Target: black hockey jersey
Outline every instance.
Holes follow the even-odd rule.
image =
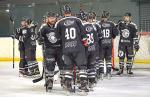
[[[17,38],[20,42],[21,45],[23,41],[24,46],[27,48],[35,48],[36,46],[36,40],[35,27],[33,26],[29,27],[19,28],[16,32],[16,36],[15,34],[16,40]]]
[[[133,42],[137,41],[138,37],[137,32],[138,31],[137,28],[136,24],[135,24],[132,22],[131,22],[128,24],[127,24],[123,21],[122,21],[118,24],[118,28],[120,32],[120,37],[119,44],[128,45],[133,45]]]
[[[23,41],[20,39],[21,38],[19,37],[24,35],[20,32],[22,32],[21,29],[22,28],[17,28],[15,33],[15,37],[19,42],[19,46],[18,44],[19,50],[24,50],[25,49]]]
[[[60,47],[61,46],[60,39],[56,38],[56,32],[54,26],[55,25],[50,25],[46,24],[42,27],[41,27],[37,35],[39,36],[37,37],[43,39],[44,46],[47,47]]]
[[[82,38],[84,37],[85,33],[82,23],[80,19],[73,16],[69,16],[71,17],[66,17],[61,19],[61,20],[57,22],[55,28],[56,26],[56,30],[57,36],[58,38],[59,36],[62,41],[63,50],[64,54],[66,52],[76,52],[80,51],[84,49],[84,47],[82,43]]]
[[[112,39],[113,39],[117,36],[119,31],[118,30],[114,23],[110,21],[102,22],[102,21],[98,23],[101,27],[102,32],[102,36],[99,42],[101,44],[99,45],[108,46],[112,46]]]
[[[96,45],[98,45],[98,33],[101,33],[100,29],[97,29],[95,25],[91,23],[85,22],[87,23],[83,23],[84,28],[86,32],[87,39],[88,45],[87,50],[90,51],[96,51]]]

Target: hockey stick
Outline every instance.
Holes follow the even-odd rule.
[[[12,23],[12,29],[13,27],[12,35],[9,36],[12,37],[13,41],[13,70],[15,66],[14,57],[15,59],[15,23],[10,13],[8,11],[9,19]]]
[[[74,92],[75,94],[75,89],[76,77],[76,65],[74,63],[73,70],[73,76],[74,74],[73,80],[74,88]]]
[[[132,67],[135,59],[135,56],[137,52],[136,50],[133,56],[132,65],[131,63]],[[138,45],[139,43],[141,38],[141,34],[138,35],[140,35],[138,41]]]
[[[15,54],[15,38],[13,37],[13,69],[15,66],[14,60]],[[14,21],[12,21],[13,25],[13,34],[14,36],[15,31],[14,33],[15,28]]]
[[[31,82],[36,83],[42,80],[44,75],[44,71],[45,71],[43,66],[42,76],[38,78],[33,80],[33,81]],[[58,70],[56,71],[54,71],[54,75],[55,75],[60,71]]]
[[[33,80],[33,81],[31,82],[36,83],[42,80],[44,75],[44,65],[43,67],[42,76],[38,78]]]

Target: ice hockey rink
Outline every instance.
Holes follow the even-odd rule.
[[[0,63],[0,97],[51,97],[49,96],[57,97],[61,97],[66,96],[65,92],[61,87],[59,83],[58,85],[59,80],[57,76],[55,78],[56,82],[54,85],[54,91],[51,93],[47,93],[45,90],[44,84],[44,80],[43,80],[38,83],[32,83],[32,79],[31,78],[27,78],[19,77],[18,70],[20,69],[18,68],[19,58],[18,43],[19,42],[15,41],[15,67],[13,70],[12,61],[12,39],[10,38],[0,38],[0,43],[4,46],[1,46]],[[86,96],[93,97],[91,96],[102,97],[150,97],[150,67],[149,60],[150,62],[149,43],[149,36],[142,36],[141,39],[140,43],[141,47],[136,56],[135,57],[135,62],[133,67],[134,75],[133,77],[126,76],[126,75],[122,77],[114,76],[115,72],[114,73],[113,71],[113,76],[111,80],[105,79],[103,81],[99,81],[96,85],[94,89],[95,90],[91,92]],[[42,62],[41,64],[42,53],[41,46],[37,45],[37,58],[39,62],[40,71],[42,71]],[[115,50],[114,48],[115,54],[115,64],[116,68],[118,66],[117,53],[117,39],[115,42]],[[80,95],[74,94],[70,97],[76,97]]]
[[[44,80],[38,83],[32,83],[32,79],[31,78],[27,78],[19,77],[18,72],[18,62],[15,63],[15,69],[12,68],[12,62],[0,62],[0,96],[3,97],[51,97],[61,97],[66,96],[65,93],[58,82],[55,82],[54,86],[54,90],[50,93],[45,92],[44,84]],[[146,66],[146,69],[134,69],[134,76],[131,77],[127,76],[122,77],[114,76],[110,79],[112,80],[104,79],[103,81],[99,81],[95,87],[94,90],[95,91],[89,92],[90,93],[86,96],[93,97],[136,97],[150,97],[150,70],[149,66],[143,64],[143,66]],[[74,94],[70,96],[72,97],[76,97],[80,95],[78,95]],[[42,71],[41,66],[42,66],[40,62],[39,64],[40,68]],[[59,80],[56,76],[55,80]]]
[[[94,91],[90,91],[87,96],[88,97],[146,97],[150,97],[150,0],[0,0],[0,97],[67,97],[66,92],[62,88],[59,83],[60,80],[58,74],[54,77],[55,82],[54,83],[53,92],[46,92],[44,85],[44,79],[36,84],[32,82],[33,78],[19,77],[19,66],[18,66],[20,54],[18,50],[18,42],[16,38],[13,46],[13,40],[10,36],[13,34],[15,26],[17,29],[20,25],[20,21],[22,17],[26,17],[33,18],[34,21],[38,23],[39,28],[42,22],[43,16],[46,12],[53,11],[57,13],[62,14],[63,6],[67,4],[71,6],[73,14],[77,14],[82,10],[86,12],[93,11],[97,14],[97,20],[100,20],[101,12],[104,11],[109,11],[111,14],[110,20],[117,24],[121,20],[124,13],[129,12],[133,15],[133,22],[137,24],[138,28],[138,35],[141,36],[139,43],[140,49],[136,54],[134,58],[134,63],[133,68],[134,76],[127,76],[125,71],[123,76],[116,76],[116,71],[112,71],[112,77],[110,80],[106,78],[103,80],[99,80],[95,87],[94,86]],[[118,45],[119,37],[117,36],[113,43],[114,49],[113,47],[114,55],[113,53],[114,63],[115,67],[118,67],[119,62],[118,57]],[[41,73],[42,71],[42,47],[37,44],[36,58],[37,58],[39,65]],[[14,47],[14,55],[15,67],[13,70],[13,62],[12,64],[13,56],[13,48]],[[69,96],[70,97],[78,97],[82,96],[76,93]],[[13,18],[14,22],[11,22]]]

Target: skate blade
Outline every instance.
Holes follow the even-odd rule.
[[[94,91],[94,89],[93,88],[89,88],[90,91]]]
[[[83,90],[80,91],[75,93],[76,95],[83,96],[87,96],[88,94],[88,92],[82,91]]]
[[[19,73],[19,77],[26,78],[32,78],[32,76],[20,74]]]
[[[128,77],[134,77],[134,74],[127,74]]]
[[[28,75],[19,74],[19,78],[20,77],[26,78],[27,76]]]
[[[46,92],[51,93],[52,93],[52,89],[50,89],[46,88]]]
[[[111,77],[111,75],[107,75],[107,79],[110,80],[111,80],[112,75]]]

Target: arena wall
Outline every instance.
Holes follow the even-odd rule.
[[[138,51],[135,57],[135,63],[142,64],[150,64],[150,36],[148,35],[143,35],[145,36],[141,36],[140,43],[139,42],[140,48],[139,53]],[[13,43],[12,38],[8,37],[10,38],[6,37],[1,37],[0,40],[0,45],[1,43],[0,50],[0,61],[12,61],[13,57],[12,59],[13,55]],[[119,37],[117,37],[114,42],[114,48],[115,56],[114,54],[115,59],[115,63],[118,63],[118,43]],[[37,55],[36,53],[37,59],[38,61],[42,61],[42,50],[41,46],[37,45]],[[18,46],[18,42],[19,41],[15,40],[15,61],[19,61],[19,55]]]

